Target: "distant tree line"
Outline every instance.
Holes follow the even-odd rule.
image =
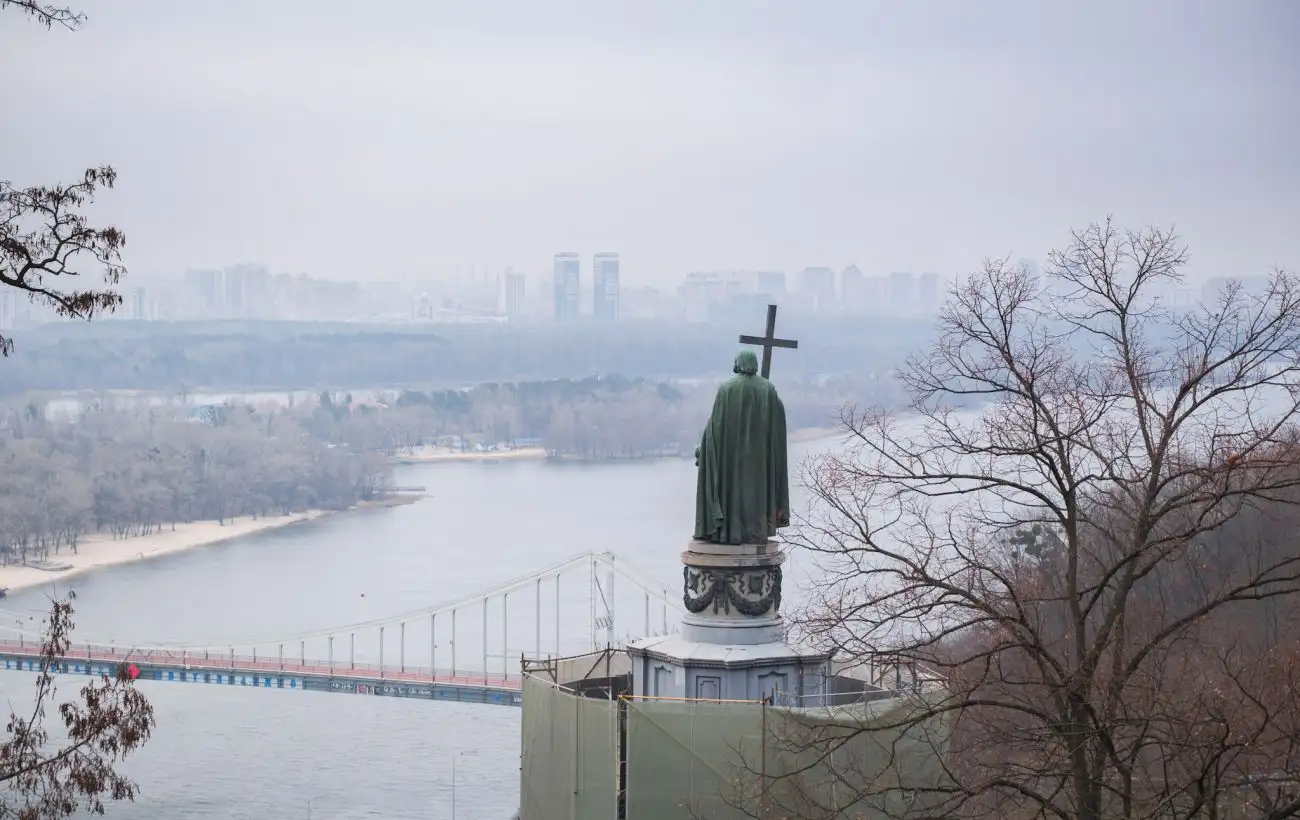
[[[391,327],[279,322],[202,323],[122,322],[56,323],[24,331],[22,344],[6,362],[0,394],[13,395],[34,391],[135,389],[160,391],[215,390],[354,389],[376,387],[423,389],[461,387],[488,382],[535,381],[613,373],[656,379],[728,376],[740,332],[759,332],[762,316],[755,316],[753,326],[635,323],[610,327],[423,326]],[[932,335],[930,319],[786,321],[783,316],[781,334],[800,338],[799,351],[778,351],[773,373],[780,379],[805,379],[832,373],[866,381],[886,374]]]
[[[119,538],[152,533],[181,522],[201,520],[223,521],[242,515],[280,515],[307,509],[342,509],[380,494],[390,482],[387,458],[329,444],[309,435],[290,418],[255,413],[245,407],[228,407],[205,418],[192,419],[178,408],[122,409],[88,406],[75,421],[49,419],[34,404],[0,413],[0,562],[42,560],[65,549],[76,551],[79,538],[88,533],[109,533]]]
[[[314,406],[296,408],[294,413],[316,437],[360,451],[396,454],[440,438],[453,436],[488,444],[528,442],[539,444],[555,455],[589,459],[630,458],[691,453],[709,415],[716,382],[684,384],[611,376],[512,383],[488,383],[466,390],[404,391],[370,404],[354,402],[351,396],[323,393]],[[832,426],[840,407],[850,400],[889,402],[891,381],[878,389],[853,387],[844,379],[829,379],[817,382],[797,382],[781,385],[789,429]]]

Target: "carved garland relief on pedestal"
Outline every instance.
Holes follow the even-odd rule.
[[[691,614],[699,614],[712,606],[714,614],[731,615],[733,609],[740,615],[754,617],[779,612],[781,597],[781,570],[779,566],[765,569],[716,571],[685,566],[684,570],[684,605]]]

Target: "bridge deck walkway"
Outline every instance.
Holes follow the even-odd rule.
[[[110,674],[119,664],[136,664],[143,679],[227,684],[423,698],[428,699],[517,704],[522,681],[516,676],[484,675],[464,670],[439,670],[415,667],[315,660],[299,658],[243,656],[223,653],[91,646],[74,646],[60,659],[62,671],[77,674]],[[31,642],[0,641],[0,658],[5,668],[35,670],[41,647]]]

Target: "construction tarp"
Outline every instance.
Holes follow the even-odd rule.
[[[617,815],[618,746],[616,719],[616,702],[580,697],[533,676],[525,676],[523,683],[522,751],[520,820],[575,820],[579,818],[613,818]]]
[[[947,728],[922,697],[912,695],[841,707],[785,708],[756,703],[634,698],[623,703],[626,737],[626,820],[765,817],[774,820],[899,817],[924,804],[924,788],[942,783],[941,758],[947,747]],[[620,702],[579,697],[544,681],[524,680],[523,774],[520,820],[611,820],[617,816]]]

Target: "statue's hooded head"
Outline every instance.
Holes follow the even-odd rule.
[[[751,350],[742,350],[736,356],[734,361],[733,372],[737,374],[750,375],[755,375],[758,371],[758,360],[756,354]]]

